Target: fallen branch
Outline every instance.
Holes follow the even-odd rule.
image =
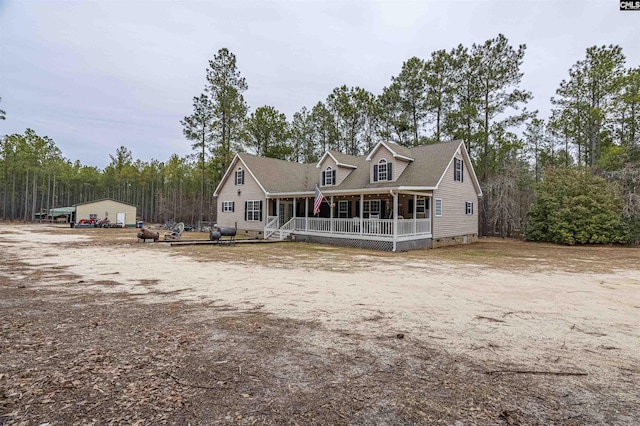
[[[506,322],[506,321],[490,317],[482,316],[479,315],[474,318],[479,320],[481,319],[486,320],[491,322],[495,322],[502,323]]]
[[[554,371],[532,370],[494,370],[485,372],[485,373],[490,375],[503,374],[520,374],[543,375],[568,376],[587,376],[589,373],[581,372],[572,372]]]

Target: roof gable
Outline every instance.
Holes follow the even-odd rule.
[[[445,168],[442,175],[438,181],[437,186],[439,186],[445,176],[446,171],[448,170],[456,155],[459,151],[463,159],[466,167],[471,178],[479,198],[483,196],[481,187],[472,164],[470,157],[463,142],[459,141],[458,148],[454,151]]]
[[[330,150],[325,152],[325,153],[317,163],[316,168],[321,168],[323,163],[328,156],[333,159],[337,166],[350,168],[354,169],[358,168],[356,167],[354,159],[357,157],[353,156],[344,154],[334,151]]]
[[[473,184],[480,197],[482,192],[468,153],[462,141],[452,141],[420,146],[409,149],[404,147],[404,154],[395,153],[400,156],[411,159],[402,173],[393,181],[370,182],[370,176],[369,157],[347,155],[328,150],[318,164],[308,163],[304,164],[269,158],[243,153],[236,155],[213,195],[218,197],[220,190],[240,164],[253,177],[265,194],[313,194],[315,187],[319,182],[319,175],[317,168],[327,157],[331,157],[336,163],[352,169],[339,185],[323,188],[323,192],[370,190],[393,188],[409,190],[422,190],[437,189],[459,149],[468,169]],[[380,142],[377,146],[378,149],[383,146],[391,152],[397,145]]]
[[[395,159],[396,158],[411,162],[415,160],[411,155],[411,150],[402,146],[388,142],[381,141],[377,143],[366,158],[366,161],[370,161],[373,157],[377,150],[384,146],[392,155]]]
[[[236,155],[225,175],[214,192],[214,196],[218,195],[221,189],[227,182],[232,172],[236,171],[238,163],[242,164],[266,195],[272,193],[301,192],[314,191],[317,179],[315,169],[311,163],[299,163],[265,157],[261,157],[245,153],[241,153]]]
[[[116,200],[112,198],[103,198],[101,199],[73,204],[72,208],[73,207],[74,207],[87,204],[91,204],[104,201],[112,201],[118,203],[127,205],[135,207],[137,207],[136,205],[129,203]]]

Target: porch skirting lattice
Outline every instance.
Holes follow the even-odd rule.
[[[359,248],[383,251],[393,251],[393,241],[386,241],[352,238],[335,235],[331,237],[325,236],[301,234],[294,233],[291,238],[296,241],[314,243],[333,245],[338,246]],[[396,251],[405,251],[432,247],[432,238],[424,238],[424,239],[405,241],[398,241],[396,244]]]

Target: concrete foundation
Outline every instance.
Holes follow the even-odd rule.
[[[478,238],[478,234],[468,234],[464,235],[449,237],[442,237],[433,239],[432,247],[435,248],[455,245],[466,244],[477,242]]]

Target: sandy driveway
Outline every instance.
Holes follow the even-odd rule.
[[[330,248],[317,254],[319,267],[314,269],[313,260],[298,266],[294,260],[283,259],[281,264],[267,267],[242,258],[242,247],[225,248],[238,251],[238,261],[202,261],[184,253],[183,249],[163,244],[142,244],[136,242],[133,230],[118,236],[118,245],[69,244],[92,240],[75,230],[59,227],[48,233],[33,234],[44,226],[1,226],[0,247],[8,256],[16,256],[38,268],[59,270],[63,277],[57,281],[54,274],[45,285],[52,286],[65,282],[64,274],[69,272],[82,277],[72,290],[84,292],[87,288],[108,292],[128,292],[149,303],[177,300],[190,301],[210,301],[215,305],[247,310],[258,309],[283,317],[320,321],[331,330],[354,330],[365,335],[400,333],[426,340],[454,354],[459,353],[494,364],[522,366],[536,370],[583,371],[593,376],[616,380],[631,371],[640,371],[640,273],[637,264],[609,273],[573,273],[525,268],[518,271],[498,269],[481,264],[471,265],[465,263],[397,256],[381,263],[379,256],[358,255],[358,267],[352,271],[344,264],[334,272],[320,258],[328,253],[339,263],[349,261],[335,256],[341,249]],[[203,245],[197,249],[205,251],[226,249]],[[268,245],[263,250],[277,250],[276,245]]]

